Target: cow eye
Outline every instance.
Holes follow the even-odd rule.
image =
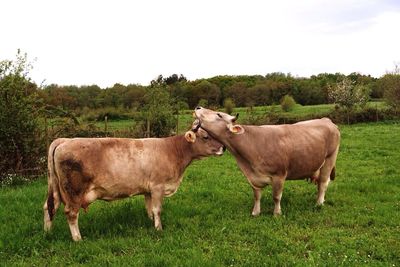
[[[204,136],[204,137],[202,138],[206,140],[210,138],[208,136]]]
[[[222,118],[222,115],[218,113],[217,112],[217,116],[220,118]]]

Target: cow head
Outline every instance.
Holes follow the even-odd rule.
[[[227,134],[243,134],[246,130],[240,125],[235,123],[238,117],[238,113],[236,116],[232,116],[226,113],[220,112],[215,111],[203,108],[199,106],[196,107],[194,112],[195,116],[198,120],[201,125],[201,127],[207,131],[211,134],[218,137],[223,136]]]
[[[188,142],[192,144],[192,149],[198,157],[203,157],[213,155],[218,155],[218,156],[222,155],[226,148],[222,144],[212,137],[204,130],[200,128],[200,124],[197,119],[193,124],[191,129],[185,133],[185,138]]]

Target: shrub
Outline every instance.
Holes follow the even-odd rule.
[[[229,114],[233,114],[232,113],[235,107],[235,103],[234,102],[231,98],[228,98],[224,100],[224,104],[225,112]]]
[[[138,125],[142,130],[146,137],[162,137],[171,135],[175,127],[175,118],[173,114],[173,108],[171,104],[171,100],[168,93],[164,88],[160,87],[155,87],[153,88],[149,88],[145,95],[145,101],[146,103],[143,109],[141,114],[136,118],[139,122]]]
[[[21,54],[19,50],[15,61],[5,60],[0,62],[0,163],[0,180],[11,174],[25,175],[37,173],[45,165],[42,157],[46,149],[38,119],[39,108],[37,104],[38,100],[36,93],[36,85],[32,83],[27,75],[31,67],[27,60],[27,54]]]
[[[282,99],[280,104],[283,111],[287,112],[292,111],[296,104],[294,98],[289,95],[285,95]]]
[[[384,92],[384,98],[387,103],[392,107],[396,109],[400,109],[400,74],[386,74],[381,78],[380,82],[380,86],[383,88]]]

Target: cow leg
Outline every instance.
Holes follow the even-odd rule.
[[[151,198],[152,210],[154,221],[154,225],[157,231],[158,230],[162,230],[162,225],[160,216],[161,214],[162,202],[164,194],[164,190],[162,187],[158,187],[154,189],[153,189],[151,193]]]
[[[318,192],[317,201],[317,205],[323,205],[326,191],[328,187],[330,181],[329,176],[330,172],[322,170],[318,182]]]
[[[252,216],[258,216],[260,213],[260,204],[262,193],[261,189],[255,188],[253,186],[254,200],[254,206],[252,212]]]
[[[149,218],[152,220],[154,219],[152,209],[152,207],[151,194],[145,194],[144,196],[145,200],[145,204],[147,213]]]
[[[318,188],[317,205],[323,205],[323,204],[325,200],[325,194],[329,184],[330,180],[330,174],[332,170],[333,166],[331,166],[330,162],[327,161],[323,167],[321,169],[320,176],[318,180]]]
[[[66,215],[70,230],[72,237],[73,240],[75,241],[79,241],[82,239],[81,236],[79,229],[78,223],[79,211],[80,206],[73,206],[66,204],[64,211],[65,215]]]
[[[338,148],[334,153],[334,154],[327,158],[324,165],[322,167],[320,171],[320,176],[318,182],[318,188],[317,205],[323,205],[325,198],[325,194],[329,184],[330,180],[330,176],[333,169],[335,167],[338,150]]]
[[[43,207],[44,215],[44,231],[48,232],[49,231],[50,231],[52,227],[52,223],[54,216],[57,211],[59,207],[60,203],[59,195],[55,192],[50,192],[48,197],[45,202]]]
[[[276,216],[281,215],[281,208],[280,204],[283,190],[284,178],[282,177],[274,177],[272,181],[272,191],[274,203],[274,210],[273,214]]]

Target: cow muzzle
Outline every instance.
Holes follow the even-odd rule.
[[[221,146],[216,152],[215,155],[222,156],[220,155],[224,155],[223,154],[226,149],[225,146]]]
[[[194,122],[192,126],[192,130],[195,134],[201,126],[201,123],[199,119],[197,118]]]

